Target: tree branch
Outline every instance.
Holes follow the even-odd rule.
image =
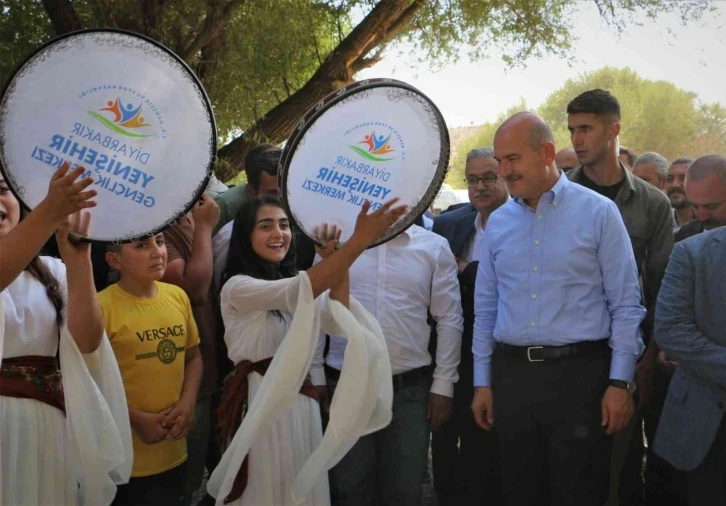
[[[218,175],[223,181],[232,178],[241,169],[248,149],[256,143],[256,139],[265,139],[269,142],[281,142],[288,136],[299,120],[310,107],[330,93],[352,82],[355,71],[374,64],[381,56],[380,50],[373,57],[366,57],[371,51],[385,44],[402,31],[424,4],[426,0],[379,0],[375,6],[368,14],[338,45],[326,58],[311,78],[288,98],[270,110],[241,135],[219,150],[219,156],[228,162]]]
[[[70,0],[42,0],[42,3],[49,17],[54,31],[57,36],[73,31],[83,29],[80,20]]]
[[[119,26],[114,13],[113,7],[109,5],[108,0],[94,0],[94,2],[96,9],[100,14],[100,16],[103,20],[106,26],[113,28],[119,28]]]
[[[209,91],[213,84],[213,80],[215,75],[221,58],[221,54],[224,48],[224,31],[222,31],[206,45],[201,48],[201,57],[199,63],[197,72],[203,86]]]
[[[141,21],[143,29],[143,33],[156,40],[161,40],[161,32],[160,28],[163,9],[164,4],[166,0],[139,0],[141,13]]]
[[[207,14],[204,19],[202,27],[198,34],[180,53],[181,58],[188,62],[207,44],[217,37],[223,28],[227,19],[235,9],[241,5],[246,0],[229,0],[223,4],[222,0],[208,0],[207,5],[208,5]]]

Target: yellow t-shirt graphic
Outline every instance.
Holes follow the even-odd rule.
[[[131,408],[151,413],[159,413],[179,400],[183,385],[186,349],[199,345],[199,337],[188,297],[181,288],[157,281],[157,293],[154,298],[146,299],[134,297],[115,284],[98,293],[105,324],[105,328],[119,365],[128,403]],[[174,468],[187,460],[186,440],[167,440],[148,446],[132,428],[134,457],[132,477],[150,476]]]

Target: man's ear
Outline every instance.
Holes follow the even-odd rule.
[[[555,145],[551,142],[548,142],[543,145],[543,151],[545,159],[546,166],[550,166],[554,163],[556,152]]]
[[[620,132],[621,128],[621,126],[619,122],[614,122],[610,124],[609,130],[610,130],[609,135],[611,139],[613,139],[617,138]]]

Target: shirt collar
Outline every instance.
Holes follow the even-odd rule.
[[[481,213],[477,211],[476,214],[474,221],[475,227],[476,230],[482,232],[484,231],[484,229],[481,225]],[[502,207],[507,204],[514,198],[508,193],[507,193],[505,201],[504,201],[500,207]],[[492,212],[496,211],[496,209],[493,211]],[[490,215],[491,217],[491,212]]]
[[[552,189],[542,195],[540,202],[543,199],[548,200],[556,206],[565,196],[571,184],[572,184],[564,172],[560,170],[559,173],[559,177]],[[514,202],[520,205],[526,209],[528,207],[523,200],[518,197],[513,197]]]

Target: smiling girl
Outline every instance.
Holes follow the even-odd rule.
[[[309,458],[322,445],[336,455],[343,443],[330,441],[330,447],[323,443],[321,418],[316,393],[308,375],[320,328],[325,332],[329,313],[337,307],[383,341],[377,323],[349,294],[348,270],[355,260],[405,212],[405,206],[393,207],[395,199],[368,215],[370,204],[366,201],[358,217],[354,234],[338,249],[340,230],[324,227],[318,251],[323,260],[305,272],[295,270],[293,237],[288,217],[277,199],[265,196],[245,203],[235,218],[221,298],[221,308],[229,357],[237,366],[226,381],[220,415],[223,443],[230,446],[211,478],[208,489],[211,495],[237,505],[275,505],[302,504],[310,506],[324,506],[330,503],[327,474],[319,471],[326,457],[316,460],[320,467],[303,469]],[[242,422],[247,431],[236,431],[245,410],[249,419]],[[308,486],[295,482],[299,473],[307,477]],[[348,434],[341,424],[338,434]],[[384,344],[381,355],[388,361]],[[241,466],[237,464],[246,454],[250,451]],[[328,433],[335,421],[332,415]]]

